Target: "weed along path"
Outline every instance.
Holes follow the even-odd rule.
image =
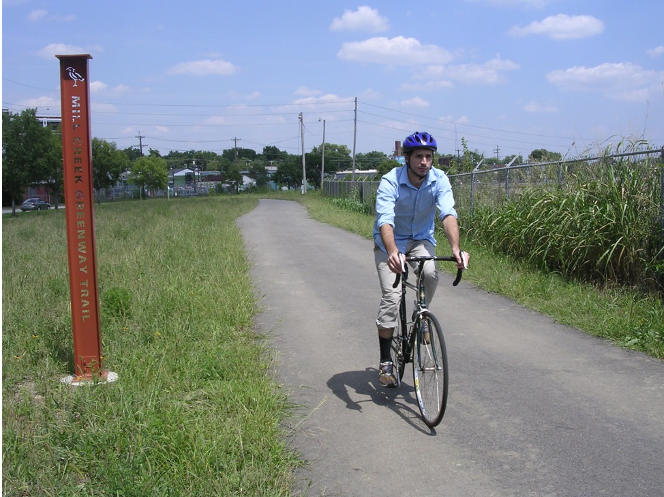
[[[446,334],[450,367],[450,392],[446,416],[434,432],[420,421],[409,368],[404,383],[398,390],[384,390],[377,381],[378,344],[374,324],[379,294],[371,241],[310,219],[304,208],[295,202],[262,199],[258,207],[238,220],[253,265],[252,274],[263,308],[255,323],[259,330],[270,334],[277,352],[277,376],[298,406],[289,422],[294,444],[308,464],[297,472],[296,496],[376,496],[409,495],[432,496],[664,496],[664,363],[596,339],[463,282],[456,289],[451,286],[452,276],[442,272],[438,291],[431,307],[440,320]]]

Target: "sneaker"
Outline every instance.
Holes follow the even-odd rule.
[[[394,372],[394,367],[392,361],[381,362],[379,368],[379,380],[382,385],[389,388],[393,388],[397,386],[398,381]]]
[[[428,321],[424,320],[421,325],[421,329],[422,343],[425,344],[429,344],[430,342],[430,335],[429,330]]]

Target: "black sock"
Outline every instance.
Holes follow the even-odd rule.
[[[379,336],[380,356],[380,362],[392,361],[391,356],[391,350],[392,338],[383,338]]]

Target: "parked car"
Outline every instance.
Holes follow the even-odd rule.
[[[19,208],[23,211],[42,210],[47,210],[50,208],[50,204],[38,198],[29,198],[24,201]]]

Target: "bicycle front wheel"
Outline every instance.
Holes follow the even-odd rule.
[[[414,340],[413,375],[416,394],[423,421],[430,427],[436,427],[442,419],[446,408],[448,393],[448,366],[446,348],[441,327],[436,317],[426,310],[421,316],[420,329]]]

